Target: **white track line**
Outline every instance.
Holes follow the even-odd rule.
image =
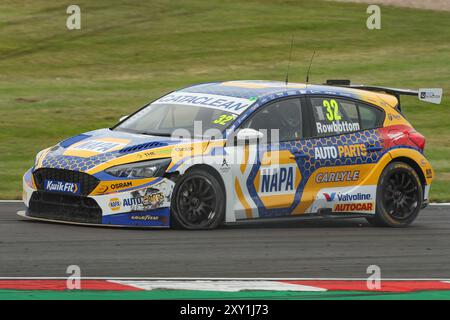
[[[210,291],[233,292],[237,292],[247,290],[280,291],[314,291],[318,292],[327,291],[326,289],[312,286],[264,280],[252,281],[241,280],[223,281],[203,280],[179,281],[173,280],[131,281],[123,281],[111,280],[108,282],[125,285],[148,291],[160,289],[177,290],[189,290]]]

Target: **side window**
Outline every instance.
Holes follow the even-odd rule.
[[[361,128],[364,129],[372,129],[381,126],[384,119],[383,118],[384,113],[380,109],[370,106],[362,104],[359,104],[359,108]]]
[[[318,136],[324,136],[345,133],[352,132],[360,130],[359,118],[357,105],[354,102],[332,97],[314,97],[310,99],[313,111],[314,121],[315,128]]]
[[[272,130],[278,130],[279,138],[280,141],[288,141],[301,139],[303,137],[302,130],[302,114],[301,103],[299,97],[294,99],[287,99],[272,103],[264,107],[258,111],[248,120],[244,124],[241,128],[251,128],[263,132],[267,138],[268,141],[275,140],[275,134]]]

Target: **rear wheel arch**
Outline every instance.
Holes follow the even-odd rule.
[[[411,159],[400,159],[403,157],[397,157],[388,163],[382,171],[377,187],[376,212],[374,216],[366,218],[370,224],[377,226],[406,227],[410,225],[416,218],[420,211],[423,201],[423,183],[417,170],[414,166],[415,162]]]
[[[419,164],[414,160],[408,157],[395,157],[397,158],[393,158],[386,166],[393,162],[402,162],[409,165],[411,167],[412,167],[419,177],[421,183],[423,188],[425,187],[426,183],[425,175],[424,174]]]

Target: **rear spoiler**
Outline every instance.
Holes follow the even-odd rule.
[[[327,80],[326,85],[332,85],[364,90],[370,91],[381,92],[387,93],[395,96],[399,102],[398,107],[400,110],[400,96],[402,95],[417,96],[419,100],[435,104],[440,104],[442,99],[443,92],[442,88],[422,88],[418,90],[404,89],[385,87],[378,86],[358,85],[352,85],[349,80]]]

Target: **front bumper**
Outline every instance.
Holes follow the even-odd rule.
[[[79,224],[136,227],[170,227],[170,202],[174,185],[173,181],[163,178],[150,179],[141,185],[131,187],[115,192],[91,195],[73,194],[43,190],[41,185],[37,186],[30,169],[23,177],[23,200],[27,208],[25,212],[20,213],[21,216],[38,220]],[[120,183],[120,180],[114,182]]]

